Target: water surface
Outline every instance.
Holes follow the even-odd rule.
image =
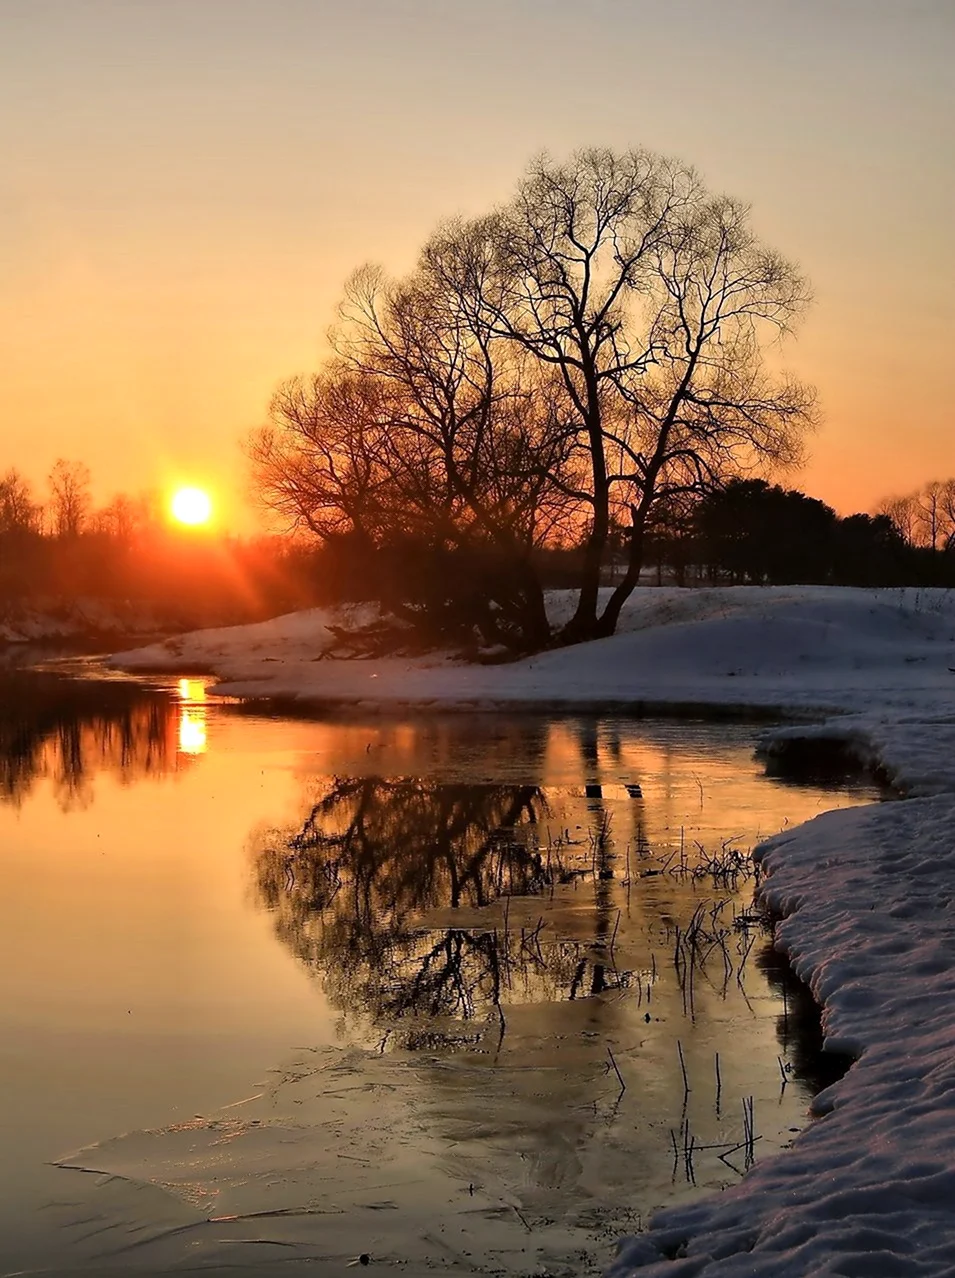
[[[1,1273],[45,1266],[64,1273],[238,1266],[250,1273],[314,1256],[334,1272],[360,1253],[437,1272],[586,1272],[606,1263],[613,1239],[663,1203],[737,1180],[749,1161],[785,1144],[802,1122],[815,1077],[782,976],[765,960],[766,934],[753,909],[748,849],[760,838],[827,808],[874,798],[866,785],[794,786],[763,776],[747,725],[491,716],[328,722],[257,717],[210,704],[200,680],[149,693],[133,684],[60,684],[8,675],[0,725],[0,859],[4,876],[0,937]]]

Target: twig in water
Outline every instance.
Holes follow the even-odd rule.
[[[715,1055],[716,1096],[715,1105],[717,1116],[720,1114],[722,1082],[721,1081],[720,1060],[718,1051]]]
[[[626,1084],[620,1072],[609,1044],[607,1050],[611,1065],[613,1068],[620,1084],[620,1091],[621,1095],[626,1089]]]
[[[677,1039],[677,1043],[680,1065],[683,1079],[684,1089],[684,1101],[690,1092],[684,1056],[681,1042]]]
[[[755,943],[756,937],[754,932],[750,937],[743,953],[739,967],[737,971],[736,978],[738,984],[742,989],[742,979],[747,959]]]
[[[532,1228],[523,1214],[517,1206],[511,1203],[512,1208],[521,1221],[528,1233],[532,1233],[533,1232]]]
[[[695,1145],[695,1137],[690,1133],[688,1120],[686,1126],[686,1134],[684,1148],[684,1159],[686,1179],[689,1183],[696,1184],[693,1163],[693,1156]],[[689,1138],[687,1142],[686,1137]]]
[[[745,1166],[748,1170],[754,1160],[755,1129],[753,1096],[742,1099],[745,1158]]]
[[[741,1177],[744,1173],[730,1161],[730,1155],[737,1152],[745,1147],[745,1142],[740,1142],[728,1148],[722,1153],[716,1156]],[[762,1136],[755,1136],[753,1143],[763,1138]]]

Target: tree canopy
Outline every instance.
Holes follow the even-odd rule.
[[[448,221],[426,242],[414,271],[399,281],[366,267],[351,279],[332,338],[334,354],[318,372],[283,383],[274,396],[269,422],[250,444],[256,484],[263,504],[322,539],[348,538],[365,549],[368,569],[389,563],[379,594],[392,611],[447,636],[476,633],[481,642],[520,651],[611,634],[641,571],[646,533],[663,509],[758,467],[794,465],[812,419],[813,391],[769,367],[763,349],[795,326],[808,301],[808,286],[794,266],[757,239],[744,204],[709,192],[691,167],[649,152],[590,149],[560,163],[544,155],[532,163],[510,201],[483,217]],[[547,620],[536,556],[548,545],[582,546],[575,614],[556,637]],[[607,593],[600,590],[611,556],[622,541],[625,551],[624,575]]]

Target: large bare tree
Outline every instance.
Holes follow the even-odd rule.
[[[797,269],[754,237],[745,205],[707,192],[691,168],[643,151],[586,150],[562,165],[543,157],[533,164],[511,203],[487,219],[444,227],[426,251],[426,257],[444,263],[493,333],[506,337],[559,376],[578,461],[569,488],[585,530],[585,556],[576,611],[562,637],[566,642],[613,633],[623,604],[639,580],[645,531],[655,504],[689,491],[701,491],[759,463],[792,464],[799,458],[799,442],[812,417],[813,391],[788,378],[771,376],[762,357],[764,345],[790,329],[808,302],[808,289]],[[629,526],[628,561],[623,577],[601,608],[599,589],[615,520]]]
[[[334,338],[338,355],[317,376],[286,381],[273,398],[270,425],[254,437],[251,450],[259,490],[271,508],[324,539],[348,533],[370,548],[400,540],[430,547],[457,568],[454,578],[438,583],[439,606],[488,643],[500,642],[515,650],[539,649],[550,637],[543,592],[533,561],[533,552],[556,534],[569,503],[553,477],[560,475],[570,439],[555,414],[554,394],[547,377],[521,350],[491,333],[424,261],[408,280],[393,283],[376,270],[363,269],[351,279]],[[389,592],[388,601],[394,612],[421,621],[418,601]]]
[[[769,369],[764,348],[794,327],[809,298],[799,271],[756,239],[743,204],[708,193],[692,168],[644,151],[586,150],[559,164],[543,156],[532,165],[510,202],[486,217],[445,223],[429,241],[412,276],[395,284],[366,269],[352,280],[335,337],[336,360],[315,379],[284,386],[273,405],[273,425],[258,437],[254,452],[266,501],[320,533],[344,524],[366,531],[370,516],[400,510],[405,521],[453,544],[492,546],[498,565],[509,564],[497,601],[516,649],[613,634],[623,605],[640,578],[645,532],[666,505],[758,467],[794,464],[812,415],[812,390]],[[550,635],[532,551],[559,534],[584,545],[575,614],[559,636]],[[626,566],[621,581],[602,595],[601,583],[620,528],[626,528]]]

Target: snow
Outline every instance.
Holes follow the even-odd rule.
[[[113,658],[123,670],[214,671],[219,691],[234,696],[287,698],[325,707],[376,706],[384,709],[538,707],[555,709],[718,708],[777,710],[807,720],[768,733],[766,752],[781,756],[804,744],[843,743],[893,782],[906,801],[825,814],[759,848],[765,900],[783,916],[776,938],[822,1005],[827,1045],[858,1057],[848,1074],[813,1102],[818,1117],[783,1155],[759,1163],[741,1183],[723,1194],[659,1213],[645,1233],[623,1242],[611,1278],[850,1275],[951,1275],[955,1267],[955,603],[945,591],[746,587],[708,590],[649,589],[638,591],[614,638],[495,667],[470,667],[443,657],[365,661],[316,660],[331,617],[318,610],[249,627],[203,632]],[[567,613],[568,596],[553,597],[553,614]]]
[[[104,600],[92,597],[70,599],[39,597],[31,600],[7,602],[0,617],[0,646],[70,642],[95,638],[116,643],[133,636],[149,636],[161,631],[163,626],[151,609],[129,602]]]
[[[648,1234],[625,1243],[612,1275],[724,1275],[951,1274],[955,1251],[955,1029],[953,1025],[955,929],[955,804],[949,795],[826,814],[764,845],[758,854],[769,876],[764,898],[785,917],[776,937],[823,1006],[827,1046],[860,1055],[844,1079],[817,1096],[813,1109],[827,1117],[805,1129],[785,1156],[759,1164],[739,1186],[689,1207],[657,1215]]]
[[[330,612],[317,609],[250,626],[201,631],[112,657],[113,664],[126,671],[213,672],[223,695],[297,700],[328,708],[364,702],[391,708],[529,706],[602,709],[667,704],[731,705],[808,711],[906,707],[955,691],[955,599],[941,591],[875,591],[812,587],[772,588],[640,589],[624,613],[617,636],[586,645],[552,651],[508,665],[482,666],[454,662],[446,655],[366,660],[316,659],[329,639]],[[563,591],[552,598],[552,615],[565,615],[570,601]]]

